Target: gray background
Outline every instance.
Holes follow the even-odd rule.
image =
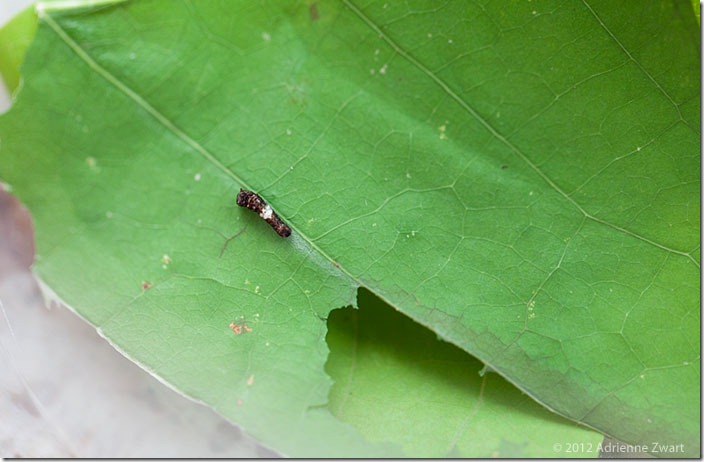
[[[276,456],[209,408],[191,401],[168,388],[109,346],[89,325],[63,306],[53,305],[46,307],[30,269],[34,248],[31,222],[28,212],[11,196],[0,189],[0,372],[0,457],[122,457],[148,458],[153,457],[272,457]],[[0,25],[4,25],[9,19],[32,2],[27,0],[0,0]],[[11,99],[0,82],[0,114],[8,110]]]

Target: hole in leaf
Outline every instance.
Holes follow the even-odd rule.
[[[371,441],[391,442],[402,446],[409,457],[532,457],[554,454],[553,445],[555,441],[589,441],[597,443],[601,437],[547,411],[496,373],[481,374],[484,364],[454,345],[438,339],[436,334],[397,311],[367,290],[361,288],[358,292],[358,310],[350,307],[333,310],[328,319],[328,333],[326,338],[330,351],[325,370],[335,380],[329,398],[329,409],[339,419],[354,426]]]

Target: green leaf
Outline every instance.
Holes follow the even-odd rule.
[[[0,30],[0,73],[7,88],[12,92],[19,86],[20,80],[20,66],[27,49],[35,35],[37,24],[37,18],[33,8],[29,7],[18,14]]]
[[[697,23],[700,23],[700,6],[701,6],[699,1],[692,0],[691,3],[694,10],[694,13],[697,20]]]
[[[594,457],[599,454],[601,436],[595,432],[591,435],[542,408],[527,396],[522,394],[497,374],[486,372],[481,363],[453,345],[440,341],[431,332],[395,311],[365,290],[360,290],[358,311],[351,308],[333,311],[330,318],[330,330],[327,339],[332,351],[325,370],[336,380],[330,398],[330,408],[336,416],[352,424],[372,440],[394,441],[403,446],[405,453],[418,457],[465,457],[498,458],[561,457]]]
[[[277,449],[291,455],[389,455],[421,451],[358,410],[364,405],[340,404],[330,376],[325,373],[327,316],[332,309],[355,303],[355,289],[363,286],[398,310],[473,355],[549,409],[629,443],[682,445],[682,456],[699,454],[699,34],[691,6],[683,0],[664,5],[648,4],[637,10],[612,2],[493,3],[291,3],[137,2],[73,11],[42,11],[36,39],[27,58],[24,87],[12,112],[0,120],[0,176],[33,212],[37,239],[37,273],[60,296],[125,353],[180,390],[207,403]],[[241,186],[259,192],[295,230],[290,239],[280,239],[257,215],[237,207],[233,198]],[[428,454],[451,440],[444,425],[414,420],[413,433],[428,425],[443,435]],[[520,452],[534,455],[546,450],[545,441],[521,436]],[[374,380],[361,380],[360,395],[394,396],[372,387]],[[463,455],[507,452],[457,443]],[[433,415],[455,396],[443,388]],[[328,368],[336,376],[353,366],[335,366],[334,350]],[[475,376],[467,385],[475,401],[481,389]],[[487,378],[489,397],[506,386]],[[441,380],[447,371],[428,371],[428,382]],[[417,383],[417,371],[396,376]],[[502,435],[500,423],[491,422],[492,435]],[[554,425],[531,411],[538,425]],[[385,351],[377,340],[367,352]],[[512,417],[505,408],[498,421]]]

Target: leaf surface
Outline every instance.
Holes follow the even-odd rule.
[[[37,19],[35,13],[31,8],[27,8],[13,18],[0,29],[0,71],[5,85],[11,93],[19,86],[19,67],[28,47],[32,40],[36,32]]]
[[[324,407],[332,381],[322,368],[328,355],[325,318],[332,309],[355,303],[355,289],[365,287],[389,304],[476,357],[550,409],[630,443],[683,444],[686,455],[699,454],[699,252],[699,37],[689,3],[681,1],[637,11],[607,2],[489,4],[439,3],[292,3],[136,2],[78,11],[44,11],[25,69],[26,85],[12,113],[0,120],[0,175],[32,210],[37,232],[37,273],[64,299],[128,355],[187,394],[208,403],[278,449],[293,455],[393,455],[402,449],[393,438],[360,433]],[[261,219],[233,203],[240,186],[260,193],[295,230],[290,240],[280,239]]]
[[[572,425],[541,407],[498,375],[489,371],[477,360],[456,347],[440,340],[428,330],[395,311],[364,289],[358,296],[359,311],[350,307],[332,312],[327,340],[331,350],[325,370],[336,380],[330,396],[330,409],[339,418],[352,424],[371,440],[392,441],[403,447],[404,452],[415,457],[478,457],[482,458],[595,457],[600,453],[601,435]]]

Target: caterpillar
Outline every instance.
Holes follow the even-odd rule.
[[[240,191],[236,198],[237,206],[245,207],[258,213],[260,217],[269,223],[279,236],[284,237],[289,237],[291,234],[291,230],[289,226],[285,224],[262,197],[252,191],[240,189]]]

